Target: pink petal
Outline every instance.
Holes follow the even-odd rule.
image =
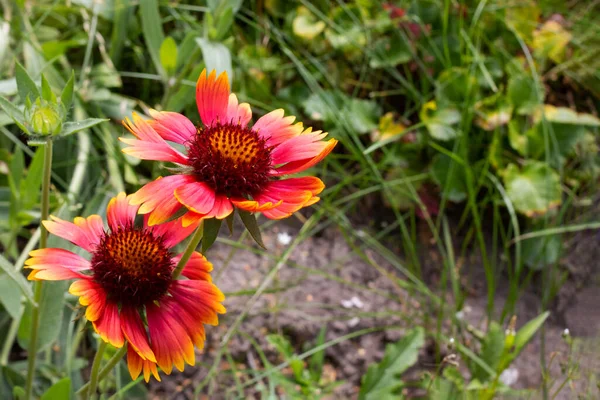
[[[111,199],[107,207],[107,218],[110,229],[114,232],[121,227],[126,227],[133,226],[134,222],[139,206],[130,204],[128,199],[125,194],[122,192]]]
[[[287,164],[277,167],[276,170],[272,171],[272,176],[278,176],[292,174],[300,172],[305,170],[315,165],[327,156],[333,149],[337,143],[338,140],[332,139],[326,142],[320,142],[325,144],[322,149],[321,152],[312,158],[303,159],[295,161],[288,162]]]
[[[209,186],[202,182],[198,182],[188,179],[187,183],[175,189],[175,196],[179,202],[194,212],[200,214],[207,214],[212,210],[215,203],[215,192]]]
[[[201,119],[205,126],[210,126],[216,122],[227,123],[228,101],[230,88],[226,71],[221,73],[217,79],[215,69],[207,76],[206,70],[203,70],[197,82],[196,89],[196,100],[198,109]]]
[[[282,143],[271,152],[272,162],[275,165],[286,163],[293,161],[308,159],[316,156],[327,146],[327,142],[320,140],[328,134],[317,131],[291,138]]]
[[[172,248],[189,236],[195,230],[199,224],[199,220],[187,226],[182,226],[182,218],[152,226],[146,225],[149,218],[145,218],[145,228],[152,231],[153,234],[157,237],[162,237],[164,243],[167,248]]]
[[[277,109],[266,114],[257,120],[252,129],[258,133],[260,137],[267,140],[267,146],[275,146],[293,137],[295,137],[301,134],[303,129],[302,123],[293,124],[295,117],[293,116],[284,117],[284,109]]]
[[[56,248],[46,248],[32,251],[28,254],[32,257],[26,261],[24,265],[34,268],[34,266],[46,264],[59,264],[66,268],[76,271],[86,270],[90,268],[90,262],[79,255],[67,250]]]
[[[150,114],[155,121],[148,121],[148,123],[163,139],[177,143],[184,144],[196,135],[197,130],[193,123],[187,118],[179,113],[171,112],[161,112],[151,109],[149,110]]]
[[[248,103],[243,103],[238,105],[238,101],[237,96],[233,93],[229,94],[229,99],[227,111],[226,121],[234,124],[238,124],[242,126],[247,126],[252,117],[252,114],[250,106]]]
[[[138,211],[141,214],[151,214],[147,225],[154,225],[166,221],[181,208],[181,203],[174,197],[174,192],[177,187],[184,185],[188,182],[194,179],[186,175],[172,175],[163,178],[159,178],[145,185],[135,193],[129,196],[130,203],[134,205],[141,205]]]
[[[209,215],[210,217],[214,217],[218,219],[223,219],[230,215],[233,211],[233,206],[229,198],[225,195],[216,195],[214,205]]]
[[[107,295],[101,287],[89,277],[84,278],[72,283],[69,289],[69,293],[79,297],[79,303],[84,306],[87,306],[85,316],[88,321],[94,321],[100,318],[106,305]]]
[[[86,250],[90,253],[94,251],[95,247],[100,241],[104,233],[103,223],[101,217],[97,215],[92,215],[85,219],[81,217],[76,217],[73,224],[50,215],[51,221],[42,221],[44,227],[51,233],[69,241],[74,244]]]

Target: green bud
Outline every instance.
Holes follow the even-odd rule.
[[[56,104],[52,104],[38,98],[28,111],[29,116],[28,120],[28,124],[34,134],[46,136],[51,135],[56,135],[61,132],[64,115],[60,106]]]

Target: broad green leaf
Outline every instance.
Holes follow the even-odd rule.
[[[63,126],[60,136],[67,136],[82,130],[90,128],[103,122],[108,121],[108,119],[94,118],[89,118],[84,120],[75,122],[66,122]]]
[[[8,313],[14,320],[20,317],[22,310],[21,295],[21,291],[17,285],[15,285],[13,280],[7,276],[7,274],[0,272],[0,302]]]
[[[196,31],[189,31],[184,38],[180,43],[177,54],[176,68],[179,68],[195,59],[197,51],[199,53],[200,51],[196,42],[196,38],[201,34]],[[199,74],[195,74],[196,79]],[[197,68],[201,66],[197,66]]]
[[[68,281],[43,281],[42,296],[40,302],[40,316],[38,334],[38,351],[42,351],[53,343],[57,338],[59,334],[63,317],[65,298],[65,294],[69,285]],[[31,328],[31,306],[28,302],[18,330],[18,339],[19,343],[23,348],[27,349],[29,345],[29,339]]]
[[[533,46],[535,56],[541,58],[549,58],[557,64],[563,62],[565,58],[567,44],[571,41],[572,35],[559,22],[552,20],[548,20],[537,30],[533,34]]]
[[[27,298],[30,303],[34,303],[33,293],[31,287],[29,283],[20,272],[17,272],[14,267],[4,256],[0,255],[0,268],[10,279],[10,281],[18,287],[23,295]]]
[[[436,83],[436,98],[438,102],[442,104],[453,103],[461,106],[470,96],[471,88],[476,85],[476,77],[465,68],[453,67],[442,72],[439,76]]]
[[[71,392],[71,382],[70,378],[63,378],[50,387],[41,397],[40,400],[48,400],[69,399]]]
[[[162,21],[160,17],[158,0],[144,0],[139,3],[140,9],[140,15],[143,35],[146,43],[146,48],[148,51],[156,69],[161,76],[165,77],[165,72],[162,66],[160,56],[159,54],[161,45],[165,40],[162,25]]]
[[[462,119],[459,112],[457,109],[450,107],[438,109],[438,107],[435,101],[431,101],[423,105],[419,115],[421,120],[425,125],[431,136],[435,139],[445,141],[453,139],[457,137],[460,133],[453,127]]]
[[[543,118],[547,121],[555,123],[574,125],[579,125],[599,127],[600,125],[600,119],[591,114],[583,113],[579,113],[567,107],[556,107],[545,103],[542,108],[537,108],[534,114],[534,121],[538,122],[542,120],[542,111],[543,113]]]
[[[231,85],[233,77],[233,71],[230,50],[221,43],[213,42],[204,38],[196,38],[197,43],[201,49],[204,61],[207,71],[217,70],[217,75],[224,71],[227,72],[230,84]]]
[[[444,154],[437,154],[434,158],[431,168],[432,177],[437,184],[440,185],[444,195],[452,202],[460,202],[466,199],[467,195],[466,178],[464,167],[446,155]]]
[[[562,241],[560,235],[549,235],[541,238],[535,238],[523,240],[521,243],[521,249],[523,260],[528,267],[534,270],[541,270],[545,267],[556,263],[560,256],[562,249]]]
[[[25,118],[22,111],[5,98],[0,95],[0,106],[22,131],[29,134],[29,131],[26,126]]]
[[[309,10],[303,6],[297,8],[297,14],[292,23],[292,30],[295,35],[307,41],[312,40],[324,31],[326,24],[325,22],[320,20]]]
[[[496,370],[499,364],[504,351],[505,337],[502,327],[497,322],[493,321],[490,325],[487,333],[483,341],[480,358],[492,369]],[[489,375],[489,373],[484,369],[477,365],[473,374],[473,378],[483,382],[485,382],[494,377]]]
[[[537,92],[534,80],[530,77],[524,74],[518,74],[509,78],[507,92],[508,99],[517,113],[522,115],[531,113],[540,105],[544,98],[544,95],[542,91]]]
[[[544,214],[561,203],[561,194],[560,177],[552,168],[545,163],[533,161],[526,163],[521,171],[515,164],[510,164],[503,173],[503,177],[508,197],[510,198],[516,210],[525,215],[531,217]]]
[[[546,311],[527,323],[517,331],[515,338],[514,347],[514,357],[518,356],[523,349],[526,344],[532,339],[535,334],[541,327],[550,314],[550,312]]]
[[[369,53],[370,57],[369,65],[374,69],[392,67],[409,62],[412,58],[410,46],[402,35],[399,34],[398,31],[393,31],[393,33],[379,39],[374,43],[372,51]]]
[[[342,115],[352,129],[361,134],[368,133],[375,130],[377,128],[379,119],[381,114],[381,109],[377,103],[373,101],[354,98],[347,102],[342,112]]]
[[[398,394],[394,392],[402,385],[399,375],[416,363],[420,349],[424,344],[425,337],[423,328],[419,327],[408,332],[405,337],[395,344],[387,345],[384,357],[380,363],[374,364],[369,366],[366,374],[362,377],[359,395],[359,400],[387,400],[398,399]]]
[[[256,216],[249,212],[238,208],[238,212],[243,223],[246,228],[252,237],[258,245],[266,250],[266,246],[264,244],[260,230],[256,220]]]
[[[18,89],[20,98],[24,103],[28,97],[32,101],[41,96],[40,95],[39,91],[33,80],[25,69],[21,64],[17,62],[16,64],[15,75],[17,82]]]
[[[203,231],[202,243],[201,247],[201,251],[203,254],[213,245],[217,238],[222,222],[222,220],[215,218],[211,218],[209,219],[205,219],[203,223],[204,224]]]
[[[61,94],[60,99],[67,112],[70,108],[72,103],[74,87],[74,72],[72,69],[70,77],[63,89],[62,93]]]
[[[312,93],[303,103],[304,110],[312,120],[320,120],[328,122],[336,122],[336,118],[338,118],[339,110],[343,108],[348,98],[338,91],[319,91],[321,92]]]
[[[178,51],[177,45],[175,41],[172,37],[168,36],[162,43],[160,47],[160,58],[162,66],[167,73],[174,73],[177,61]]]
[[[541,12],[538,6],[534,0],[522,0],[518,2],[511,2],[505,9],[505,24],[510,27],[519,35],[520,35],[527,44],[531,45],[533,41],[533,33],[537,26]]]
[[[11,158],[8,179],[9,177],[9,185],[14,195],[18,198],[20,197],[20,192],[21,182],[24,174],[25,166],[25,162],[23,152],[19,147],[16,147],[14,152]]]

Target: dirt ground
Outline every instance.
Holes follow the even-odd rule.
[[[369,364],[381,360],[386,344],[395,342],[402,337],[404,331],[427,320],[426,308],[417,297],[392,283],[384,274],[402,275],[383,257],[367,249],[361,257],[356,254],[338,229],[331,227],[299,244],[266,291],[252,307],[239,330],[253,337],[263,349],[272,349],[265,339],[266,334],[274,332],[282,333],[290,339],[298,355],[306,344],[313,343],[322,326],[327,326],[326,339],[330,340],[364,328],[391,327],[348,340],[327,349],[325,373],[330,380],[343,380],[343,384],[336,388],[334,399],[356,398],[361,378]],[[597,234],[584,232],[572,241],[571,249],[560,263],[570,272],[570,278],[560,291],[546,326],[546,359],[550,364],[548,381],[553,395],[565,378],[570,365],[568,360],[576,360],[579,365],[573,384],[564,386],[555,399],[571,399],[588,391],[592,372],[600,372],[600,273],[597,267],[600,251]],[[216,243],[207,255],[215,266],[216,283],[225,293],[238,293],[226,299],[227,313],[218,328],[208,327],[207,350],[199,356],[200,365],[164,378],[162,383],[152,382],[150,390],[155,398],[191,399],[194,387],[205,378],[216,349],[233,322],[248,305],[251,295],[238,295],[245,290],[254,291],[277,262],[273,258],[243,249],[234,249],[228,244]],[[513,364],[509,372],[512,388],[538,389],[543,381],[540,369],[540,340],[538,334]],[[463,319],[477,327],[484,327],[486,296],[485,286],[473,283],[463,309]],[[242,335],[235,335],[227,346],[236,364],[255,369],[263,368],[258,355],[249,340]],[[292,226],[280,224],[263,232],[265,243],[272,253],[281,254],[297,234],[297,229]],[[534,287],[523,294],[517,307],[518,327],[540,313],[540,297]],[[425,346],[415,368],[408,371],[409,378],[418,380],[423,371],[437,368],[430,346]],[[227,398],[226,391],[233,384],[225,378],[218,378],[211,398]],[[503,305],[507,290],[501,281],[496,303],[499,307]],[[572,353],[562,336],[567,327],[574,342]],[[436,260],[429,258],[428,274],[435,282]],[[266,351],[275,365],[281,361],[274,351]],[[247,396],[254,399],[253,386],[249,386]],[[597,388],[592,388],[592,398],[600,395]],[[526,398],[538,398],[534,394]]]

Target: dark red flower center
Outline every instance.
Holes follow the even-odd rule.
[[[93,272],[93,279],[102,286],[109,298],[114,301],[138,307],[144,304],[160,299],[167,291],[172,280],[172,273],[174,266],[171,254],[160,237],[155,237],[151,232],[132,227],[124,227],[114,232],[105,233],[100,243],[92,255],[91,263]]]
[[[218,193],[230,196],[237,196],[252,195],[261,191],[269,180],[271,165],[270,148],[267,148],[266,141],[258,136],[256,132],[247,127],[234,124],[217,124],[213,126],[204,128],[199,128],[196,134],[187,145],[190,163],[193,168],[193,174],[198,180],[207,184]]]

